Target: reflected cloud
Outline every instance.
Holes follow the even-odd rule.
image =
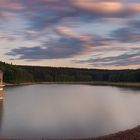
[[[140,112],[139,108],[140,104],[140,94],[132,94],[131,90],[127,90],[129,88],[125,88],[127,92],[127,94],[121,89],[117,87],[106,86],[76,85],[69,85],[65,84],[61,85],[54,84],[50,85],[44,85],[35,85],[14,87],[10,87],[5,90],[6,94],[6,98],[4,104],[4,112],[3,110],[3,106],[1,103],[0,110],[0,119],[2,127],[1,126],[0,136],[1,136],[25,139],[34,138],[38,139],[45,138],[79,138],[79,137],[83,138],[99,136],[123,130],[134,127],[139,124],[140,120]],[[138,93],[137,91],[132,92],[134,93]]]

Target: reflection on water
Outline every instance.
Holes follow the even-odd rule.
[[[121,88],[105,86],[74,85],[57,85],[37,85],[17,87],[10,87],[5,89],[5,96],[3,104],[1,108],[1,123],[0,136],[2,137],[31,139],[52,138],[78,138],[93,137],[107,134],[112,133],[134,127],[140,124],[140,108],[139,110],[140,102],[140,90],[134,90],[127,88]]]
[[[3,91],[0,87],[0,100],[3,100]]]
[[[132,94],[133,93],[140,93],[140,87],[120,87],[118,88],[124,92]]]
[[[2,121],[3,117],[2,119],[3,115],[3,100],[1,100],[0,103],[0,132],[1,130]]]

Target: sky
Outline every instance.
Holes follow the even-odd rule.
[[[6,62],[21,65],[36,65],[43,66],[66,67],[113,69],[133,69],[140,68],[140,0],[0,0],[0,60]]]

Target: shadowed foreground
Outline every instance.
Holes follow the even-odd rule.
[[[99,138],[94,138],[80,139],[75,139],[78,140],[140,140],[140,126],[137,127],[133,129],[120,132],[118,132],[118,133],[105,136],[97,137]],[[1,138],[0,140],[21,140],[19,139],[7,139]],[[44,140],[49,140],[47,139],[41,139]],[[69,140],[74,140],[72,139],[67,139]],[[64,140],[66,140],[66,139],[62,139]],[[60,140],[61,140],[61,139],[57,139]]]
[[[137,127],[133,129],[129,130],[128,130],[114,134],[113,134],[106,136],[101,137],[93,139],[90,140],[140,140],[140,126]]]

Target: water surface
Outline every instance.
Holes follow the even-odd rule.
[[[4,95],[4,101],[0,103],[0,137],[30,139],[55,138],[77,138],[94,137],[108,134],[135,127],[135,126],[140,125],[140,89],[128,88],[122,88],[107,86],[78,85],[56,84],[52,84],[50,85],[36,85],[13,87],[9,87],[5,88]]]

